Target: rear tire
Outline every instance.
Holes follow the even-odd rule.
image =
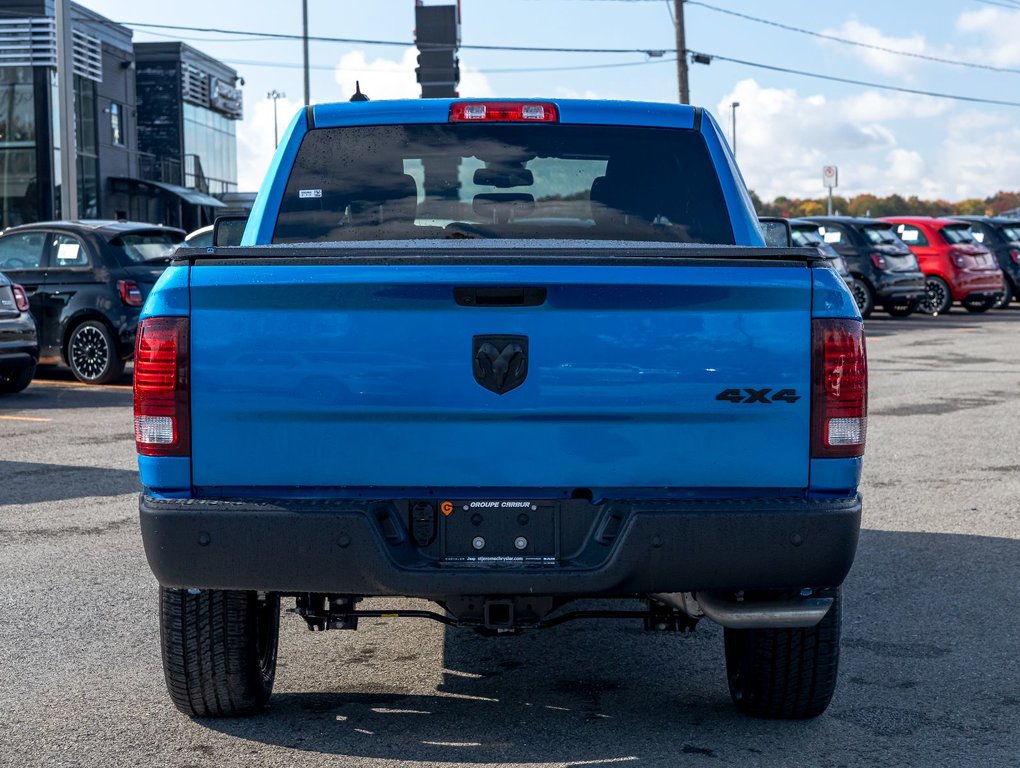
[[[822,714],[830,703],[837,681],[841,624],[841,588],[823,591],[819,596],[834,597],[833,605],[819,624],[811,629],[724,630],[726,663],[731,697],[738,710],[749,716],[770,719],[808,719]]]
[[[929,274],[926,278],[926,297],[920,304],[920,312],[934,316],[947,313],[951,310],[953,300],[951,290],[944,279]]]
[[[1007,278],[1004,282],[1004,289],[1002,293],[997,295],[995,303],[993,306],[994,309],[1003,309],[1007,307],[1013,299],[1015,295],[1015,291],[1012,285]]]
[[[229,717],[255,714],[265,706],[271,694],[275,676],[279,631],[280,597],[273,593],[210,590],[194,591],[160,587],[160,622],[163,668],[170,697],[177,709],[193,717]]]
[[[910,301],[904,304],[887,304],[883,307],[888,314],[893,317],[906,317],[914,313],[918,307],[918,303],[915,301]]]
[[[984,313],[991,309],[995,306],[997,300],[993,297],[987,297],[979,299],[965,299],[961,302],[965,310],[970,313]]]
[[[851,289],[858,308],[863,319],[869,318],[874,309],[875,303],[875,294],[870,285],[859,278],[856,278]]]
[[[68,338],[65,355],[72,372],[79,381],[86,384],[106,384],[120,377],[124,370],[125,362],[120,357],[114,337],[103,322],[95,320],[87,320],[74,328]]]
[[[12,394],[20,392],[29,386],[34,377],[36,367],[35,363],[21,368],[5,372],[0,370],[0,394]]]

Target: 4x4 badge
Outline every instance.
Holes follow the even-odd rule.
[[[475,380],[482,386],[499,395],[503,394],[521,385],[526,380],[528,369],[528,337],[519,335],[482,335],[472,337],[472,366]]]

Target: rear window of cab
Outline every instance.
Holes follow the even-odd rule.
[[[445,124],[319,128],[306,133],[295,159],[276,222],[273,243],[382,239],[553,238],[583,240],[626,240],[729,244],[735,243],[726,202],[703,135],[691,130],[621,126],[486,124]]]

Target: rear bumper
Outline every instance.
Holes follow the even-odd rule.
[[[6,369],[19,369],[26,366],[35,364],[39,356],[39,350],[35,323],[30,314],[24,313],[19,317],[0,319],[0,367]]]
[[[860,526],[861,497],[827,500],[781,499],[737,499],[702,501],[609,501],[589,511],[594,522],[576,552],[551,564],[443,564],[415,547],[405,524],[407,505],[398,501],[242,501],[158,499],[140,496],[140,522],[147,560],[163,586],[434,598],[455,595],[505,595],[620,596],[658,592],[819,587],[841,584],[854,559]]]
[[[952,284],[953,298],[958,301],[969,298],[980,298],[1001,293],[1003,289],[1003,276],[1001,270],[961,270],[956,272]]]
[[[875,289],[878,303],[886,303],[892,301],[901,301],[922,300],[926,295],[925,277],[921,272],[912,272],[900,273],[888,271],[884,272],[877,272],[875,278]]]

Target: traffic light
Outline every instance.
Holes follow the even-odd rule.
[[[419,52],[416,73],[417,81],[422,85],[422,98],[456,97],[460,75],[457,51],[459,44],[459,25],[458,8],[454,5],[428,6],[416,5],[415,10],[415,39]]]

